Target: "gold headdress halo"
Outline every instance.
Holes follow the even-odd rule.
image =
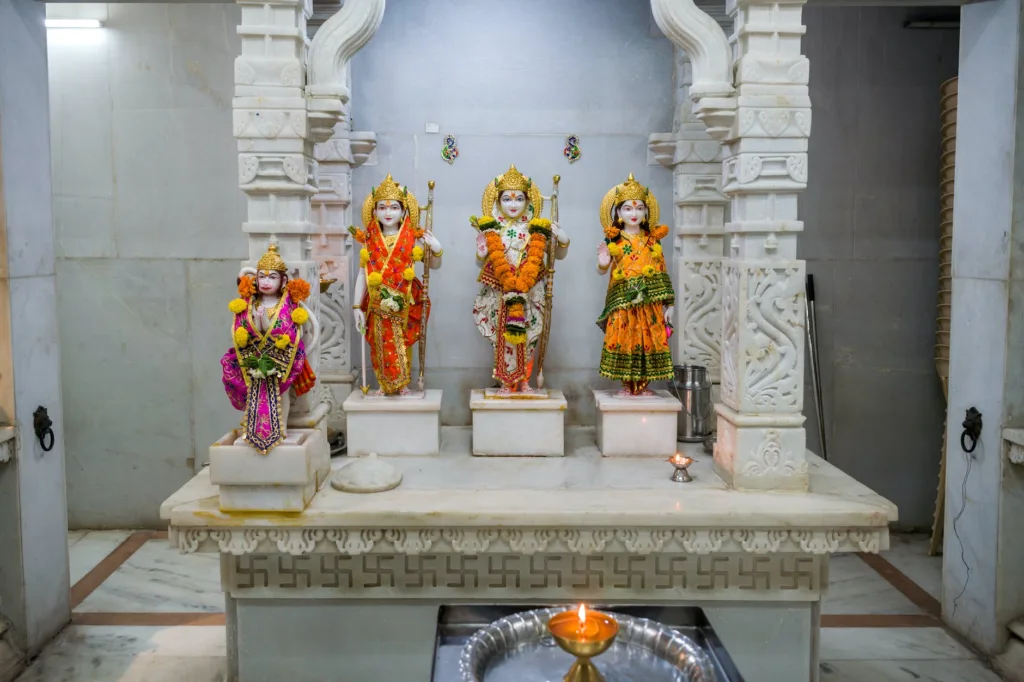
[[[648,218],[649,224],[652,228],[657,225],[660,215],[659,206],[654,194],[650,192],[648,188],[636,181],[631,172],[626,181],[611,188],[603,198],[600,208],[600,217],[601,223],[604,228],[610,227],[613,219],[612,212],[616,205],[626,201],[643,201],[648,209]]]
[[[495,208],[495,203],[502,191],[518,190],[526,193],[533,208],[532,218],[538,218],[542,216],[543,200],[539,187],[529,178],[525,176],[512,164],[508,170],[488,184],[483,193],[481,206],[482,216],[490,216]]]
[[[419,228],[419,204],[414,195],[404,186],[399,186],[389,173],[384,181],[378,186],[372,189],[363,202],[362,215],[363,227],[367,228],[373,219],[375,206],[378,201],[391,200],[401,202],[409,214],[410,223],[413,228]]]
[[[258,261],[257,266],[257,271],[268,271],[287,272],[287,267],[284,261],[278,252],[277,243],[273,241],[269,244],[268,249]]]

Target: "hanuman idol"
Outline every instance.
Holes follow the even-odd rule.
[[[471,217],[470,222],[478,230],[476,252],[481,268],[478,280],[481,286],[474,303],[473,313],[478,330],[494,347],[493,377],[501,383],[500,393],[531,392],[529,381],[533,370],[534,354],[546,325],[550,324],[550,297],[545,296],[545,279],[548,269],[545,259],[550,249],[557,260],[566,257],[569,240],[556,222],[542,218],[543,198],[537,185],[529,178],[522,175],[514,166],[486,186],[482,199],[483,217]]]
[[[609,190],[601,203],[600,216],[605,238],[598,246],[597,268],[602,275],[611,271],[604,309],[597,322],[605,333],[600,365],[600,375],[623,382],[622,395],[649,395],[648,384],[652,381],[669,379],[674,375],[668,339],[670,335],[674,293],[660,241],[668,235],[668,226],[658,224],[659,210],[657,199],[630,174],[627,180]]]
[[[307,359],[307,346],[302,337],[307,324],[311,322],[313,336],[309,344],[310,352],[315,348],[318,331],[317,321],[304,304],[310,293],[310,284],[299,278],[288,278],[288,269],[275,244],[271,243],[266,253],[259,259],[256,268],[243,268],[238,277],[238,298],[230,301],[229,308],[234,317],[232,328],[234,347],[221,358],[223,384],[233,406],[244,413],[242,438],[251,446],[265,455],[285,439],[290,402],[289,390],[293,389],[297,398],[314,388],[316,378]]]
[[[360,252],[360,269],[354,292],[354,317],[357,330],[363,335],[371,350],[371,362],[380,387],[378,395],[406,395],[412,378],[412,348],[422,337],[429,315],[430,304],[421,281],[416,275],[415,263],[427,260],[427,267],[437,269],[441,266],[442,246],[429,230],[421,229],[419,223],[420,208],[417,199],[406,187],[398,185],[390,175],[364,199],[362,211],[363,230],[350,228],[355,240],[362,245]],[[429,249],[428,255],[418,241]]]

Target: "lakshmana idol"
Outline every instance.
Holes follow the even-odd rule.
[[[668,233],[668,226],[658,224],[659,210],[656,198],[630,174],[627,181],[609,190],[601,203],[600,218],[606,238],[598,245],[598,271],[602,274],[611,271],[604,309],[597,322],[605,333],[600,365],[600,375],[623,382],[622,395],[649,395],[648,382],[672,378],[673,368],[668,340],[671,330],[674,293],[660,242]]]
[[[555,239],[554,258],[565,258],[569,240],[556,223],[542,218],[543,198],[537,185],[513,167],[487,185],[482,198],[483,217],[471,217],[470,221],[477,230],[477,259],[482,264],[478,280],[481,286],[474,303],[473,312],[478,331],[494,345],[493,377],[501,383],[501,393],[530,392],[529,382],[533,369],[533,356],[547,321],[545,314],[545,256],[549,249],[551,239]]]
[[[357,329],[364,336],[371,350],[372,365],[380,387],[378,395],[407,394],[412,377],[412,348],[419,339],[429,316],[429,300],[424,300],[423,286],[415,271],[415,263],[428,258],[430,268],[435,269],[441,266],[442,246],[433,234],[419,227],[420,208],[415,196],[404,187],[400,187],[390,175],[364,199],[362,214],[363,230],[350,229],[355,238],[362,246],[360,253],[360,270],[354,291],[354,316]],[[421,242],[431,250],[429,254],[416,242]]]
[[[316,346],[317,322],[303,302],[310,294],[310,284],[299,278],[289,279],[287,267],[273,242],[254,268],[243,268],[238,279],[239,298],[230,301],[229,308],[234,315],[233,330],[234,347],[221,358],[223,384],[233,406],[244,411],[244,441],[265,455],[286,437],[290,397],[287,392],[293,387],[297,397],[314,388],[316,378],[308,362],[302,332],[312,320],[313,336],[310,347]]]

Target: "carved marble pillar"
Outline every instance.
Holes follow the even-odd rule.
[[[352,247],[347,229],[353,222],[351,170],[371,158],[377,146],[374,133],[351,131],[349,114],[351,102],[349,59],[370,40],[380,25],[385,7],[385,0],[346,0],[342,8],[319,28],[310,45],[307,93],[312,110],[338,101],[342,108],[339,120],[313,150],[317,168],[317,192],[312,198],[313,219],[317,236],[313,250],[319,271],[325,278],[337,280],[321,299],[321,320],[323,324],[320,358],[320,398],[329,405],[328,427],[332,430],[344,431],[346,421],[341,406],[355,384],[350,354],[352,323],[351,291]]]
[[[724,140],[726,148],[723,170],[724,192],[731,200],[731,222],[726,225],[731,247],[723,268],[723,325],[721,387],[715,460],[718,473],[734,487],[748,489],[807,489],[808,477],[803,410],[805,263],[796,258],[797,236],[804,226],[797,218],[797,199],[807,182],[807,150],[812,116],[808,91],[809,62],[800,51],[803,0],[728,0],[727,9],[735,21],[732,39],[736,88],[735,117]]]
[[[690,91],[693,81],[693,66],[689,56],[683,49],[675,48],[676,108],[672,133],[651,134],[649,141],[650,151],[657,162],[674,171],[674,222],[675,230],[674,251],[677,293],[675,346],[673,356],[676,364],[700,365],[707,368],[713,382],[720,382],[721,330],[721,267],[724,253],[725,211],[728,200],[721,191],[721,169],[722,145],[708,133],[705,125],[694,114]]]
[[[310,198],[317,192],[313,145],[328,138],[343,110],[339,98],[308,102],[304,88],[306,81],[306,21],[313,9],[309,0],[237,0],[241,8],[241,54],[235,61],[235,96],[233,100],[233,127],[239,150],[239,183],[247,198],[247,218],[242,228],[249,235],[249,260],[242,264],[253,267],[265,250],[272,235],[277,238],[281,254],[290,268],[290,275],[302,277],[312,284],[309,307],[319,312],[318,267],[312,256],[312,236],[318,231],[310,213]],[[289,422],[319,420],[326,414],[326,406],[318,409],[319,391],[312,391],[293,401]],[[318,353],[310,352],[309,359],[315,372],[319,370]]]

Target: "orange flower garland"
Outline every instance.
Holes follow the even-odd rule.
[[[255,278],[250,275],[245,275],[240,278],[238,286],[238,292],[240,297],[244,299],[250,299],[256,292]]]
[[[288,281],[286,287],[290,297],[294,302],[298,303],[304,301],[309,297],[310,291],[310,284],[301,278],[296,278]]]
[[[504,304],[505,340],[512,345],[520,345],[526,342],[526,301],[525,296],[537,283],[540,276],[551,228],[550,220],[535,218],[529,222],[530,239],[527,243],[525,259],[517,272],[513,272],[513,265],[508,262],[503,242],[494,219],[487,217],[478,219],[472,216],[471,223],[483,232],[487,249],[486,260],[489,264],[504,293]]]
[[[501,284],[503,291],[508,292],[516,291],[526,293],[535,286],[539,277],[546,247],[547,239],[543,226],[534,225],[531,221],[532,226],[541,228],[532,232],[526,250],[526,258],[517,275],[513,273],[511,264],[507,261],[501,236],[493,230],[486,230],[485,237],[488,253],[487,260],[491,263],[493,273]]]

